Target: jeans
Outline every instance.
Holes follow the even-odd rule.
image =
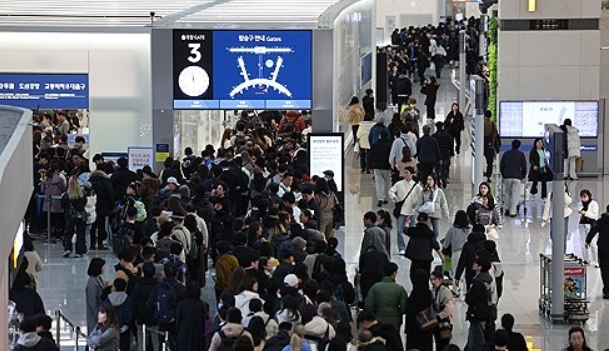
[[[432,229],[433,229],[434,235],[435,240],[438,240],[440,227],[439,220],[439,218],[435,218],[431,217],[428,219],[430,220]]]
[[[508,210],[510,215],[517,215],[517,206],[519,202],[519,196],[521,188],[522,183],[520,179],[509,178],[511,179],[503,179],[504,186],[505,204],[505,209]]]
[[[374,169],[374,172],[376,193],[378,201],[383,201],[387,200],[388,193],[391,182],[391,169]]]
[[[92,223],[90,224],[85,224],[85,246],[87,249],[91,247],[91,237],[90,235],[93,224]]]
[[[469,351],[483,351],[485,344],[485,335],[486,321],[473,321],[469,320],[470,325],[468,333],[468,337],[466,346],[464,350]]]
[[[595,241],[591,242],[587,250],[585,247],[586,238],[591,228],[591,224],[579,224],[579,229],[580,239],[582,250],[582,256],[585,261],[592,262],[598,262],[598,247]]]
[[[564,239],[564,254],[568,253],[567,252],[567,245],[569,229],[569,217],[565,217],[567,218],[564,218],[564,233],[563,231]],[[549,222],[550,228],[551,228],[552,224],[552,220],[551,218]],[[553,235],[553,234],[551,229],[550,230],[550,235],[552,239]]]

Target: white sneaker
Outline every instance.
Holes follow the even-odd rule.
[[[405,255],[405,250],[401,250],[397,253],[400,255]]]

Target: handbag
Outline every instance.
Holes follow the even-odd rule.
[[[437,190],[438,189],[434,190],[433,198],[430,200],[425,201],[420,207],[418,212],[421,213],[425,213],[429,215],[434,213],[435,211],[435,202],[437,194]]]
[[[401,210],[405,202],[405,201],[409,196],[410,195],[417,184],[415,183],[410,189],[402,201],[395,203],[395,206],[393,212],[394,217],[398,218],[401,214]]]
[[[490,228],[487,233],[488,239],[495,241],[498,241],[499,239],[499,234],[497,229],[495,228]]]
[[[442,322],[438,324],[438,330],[440,338],[444,340],[451,339],[452,337],[452,327],[449,321],[442,321]]]
[[[360,146],[359,141],[357,141],[354,146],[354,153],[359,154],[360,152]]]
[[[87,216],[88,218],[88,213],[85,211],[80,211],[76,210],[72,204],[70,204],[69,211],[69,216],[74,219],[79,220],[86,220]]]
[[[417,313],[416,318],[417,323],[421,332],[429,331],[437,327],[439,323],[438,322],[436,314],[432,303],[429,307],[424,310]]]

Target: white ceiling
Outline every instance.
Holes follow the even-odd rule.
[[[155,12],[155,20],[162,26],[190,27],[209,26],[220,27],[238,23],[247,23],[302,27],[316,25],[320,16],[331,6],[341,0],[138,0],[0,0],[0,27],[5,26],[16,27],[20,26],[105,27],[142,27],[150,25],[150,12]]]

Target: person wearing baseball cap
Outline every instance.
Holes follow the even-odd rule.
[[[337,193],[338,191],[337,185],[334,179],[335,174],[334,173],[332,170],[327,170],[323,172],[324,176],[325,179],[328,184],[328,186],[332,192]]]

